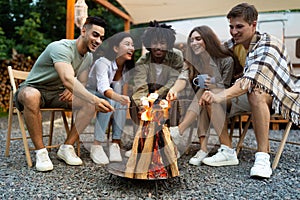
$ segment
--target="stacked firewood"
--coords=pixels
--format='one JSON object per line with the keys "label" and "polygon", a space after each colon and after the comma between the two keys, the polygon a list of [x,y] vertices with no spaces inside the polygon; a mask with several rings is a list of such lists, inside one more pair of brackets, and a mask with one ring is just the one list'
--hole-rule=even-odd
{"label": "stacked firewood", "polygon": [[177,149],[171,139],[170,133],[166,123],[166,121],[169,117],[168,112],[170,105],[165,99],[158,99],[159,95],[156,93],[152,93],[145,97],[141,97],[142,104],[145,111],[141,115],[141,121],[132,145],[132,152],[127,162],[124,176],[128,178],[143,179],[155,180],[156,179],[164,179],[179,176],[179,172],[177,162],[177,156],[178,154]]}
{"label": "stacked firewood", "polygon": [[10,96],[9,95],[11,88],[8,72],[7,68],[9,67],[7,66],[12,66],[13,69],[16,69],[26,71],[30,71],[35,61],[29,57],[26,57],[22,54],[15,54],[12,59],[8,60],[1,60],[0,63],[0,111],[3,112],[7,112],[9,107],[9,100]]}

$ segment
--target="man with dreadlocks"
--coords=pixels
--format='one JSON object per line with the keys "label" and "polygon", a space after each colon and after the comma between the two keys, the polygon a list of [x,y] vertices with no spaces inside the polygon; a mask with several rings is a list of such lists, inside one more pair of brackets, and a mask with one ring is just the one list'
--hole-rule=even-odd
{"label": "man with dreadlocks", "polygon": [[[130,107],[136,108],[136,113],[131,112],[131,116],[139,127],[136,133],[133,143],[132,151],[124,154],[129,157],[126,167],[126,177],[131,178],[145,178],[149,179],[173,177],[178,175],[176,152],[175,148],[171,140],[167,126],[168,118],[168,111],[165,112],[160,106],[166,97],[169,90],[175,82],[183,66],[183,56],[181,51],[173,48],[175,40],[175,32],[170,26],[153,21],[149,25],[145,30],[142,36],[142,43],[149,52],[139,58],[136,64],[133,82],[133,90],[132,101],[135,105]],[[149,107],[148,111],[150,117],[145,120],[145,113],[142,115],[144,111],[145,101],[140,100],[145,97],[155,100],[149,103]]]}
{"label": "man with dreadlocks", "polygon": [[136,72],[134,82],[134,93],[132,97],[134,101],[137,105],[140,105],[140,98],[149,94],[155,92],[159,94],[159,98],[165,98],[169,90],[175,82],[183,66],[183,56],[181,51],[173,48],[175,40],[175,31],[169,26],[165,24],[160,24],[156,21],[151,21],[148,28],[144,32],[142,36],[142,42],[145,47],[149,52],[141,56],[138,60],[136,64]]}
{"label": "man with dreadlocks", "polygon": [[[176,32],[169,26],[165,24],[161,24],[154,20],[149,23],[149,27],[146,28],[141,38],[143,44],[148,51],[148,52],[141,56],[136,63],[133,83],[133,93],[131,103],[132,103],[130,113],[133,120],[139,125],[140,117],[141,113],[144,111],[141,105],[140,97],[145,97],[154,92],[158,94],[158,99],[165,99],[168,92],[175,82],[183,66],[183,56],[180,50],[173,48],[174,46]],[[126,152],[126,156],[130,155],[131,151]]]}

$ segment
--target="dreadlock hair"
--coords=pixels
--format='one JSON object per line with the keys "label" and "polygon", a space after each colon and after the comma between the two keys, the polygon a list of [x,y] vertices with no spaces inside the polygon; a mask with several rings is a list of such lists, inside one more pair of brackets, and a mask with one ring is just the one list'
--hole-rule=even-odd
{"label": "dreadlock hair", "polygon": [[169,25],[164,24],[166,23],[161,24],[155,20],[149,22],[149,26],[144,32],[141,38],[143,45],[147,48],[145,49],[150,50],[151,44],[151,42],[155,40],[160,41],[164,39],[167,43],[167,46],[168,50],[172,49],[174,46],[175,41],[176,37],[175,38],[176,33],[174,29],[170,28],[173,26]]}

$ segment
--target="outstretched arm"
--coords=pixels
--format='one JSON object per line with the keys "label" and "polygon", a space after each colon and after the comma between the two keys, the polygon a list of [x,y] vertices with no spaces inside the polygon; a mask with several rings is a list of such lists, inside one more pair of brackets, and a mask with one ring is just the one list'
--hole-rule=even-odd
{"label": "outstretched arm", "polygon": [[[65,87],[75,95],[80,98],[90,103],[95,105],[96,110],[102,112],[109,112],[114,110],[114,108],[105,100],[97,97],[88,91],[86,89],[77,79],[75,76],[74,69],[73,71],[72,65],[62,62],[58,62],[54,64],[56,71],[57,71],[62,82]],[[76,93],[74,94],[74,88],[76,88]]]}
{"label": "outstretched arm", "polygon": [[186,84],[186,80],[181,79],[177,79],[175,83],[171,88],[168,93],[166,99],[168,100],[172,100],[170,101],[177,99],[177,96],[178,92],[182,91],[185,88]]}
{"label": "outstretched arm", "polygon": [[239,82],[236,82],[233,86],[223,91],[218,93],[214,93],[210,91],[205,91],[201,97],[199,101],[200,106],[201,105],[205,105],[213,103],[220,103],[224,101],[228,100],[246,93],[248,92],[248,89],[242,89],[240,86]]}

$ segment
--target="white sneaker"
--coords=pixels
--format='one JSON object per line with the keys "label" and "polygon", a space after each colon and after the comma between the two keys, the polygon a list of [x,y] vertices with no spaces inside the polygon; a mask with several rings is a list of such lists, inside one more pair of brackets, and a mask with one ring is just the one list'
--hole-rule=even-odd
{"label": "white sneaker", "polygon": [[82,165],[83,162],[82,161],[76,154],[73,146],[72,145],[68,145],[65,144],[61,145],[57,153],[58,157],[66,162],[67,164],[72,165]]}
{"label": "white sneaker", "polygon": [[272,174],[272,170],[270,166],[270,158],[269,154],[262,152],[257,152],[255,155],[255,162],[253,166],[250,171],[250,176],[253,177],[270,178],[271,174]]}
{"label": "white sneaker", "polygon": [[37,171],[42,171],[40,172],[49,171],[53,170],[53,165],[48,155],[48,152],[46,148],[42,148],[44,149],[37,150],[36,153],[36,167]]}
{"label": "white sneaker", "polygon": [[205,158],[202,160],[202,164],[203,163],[210,166],[223,166],[234,165],[238,165],[239,163],[239,159],[238,161],[237,156],[235,150],[228,147],[224,145],[220,145],[222,146],[218,149],[218,151],[214,156]]}
{"label": "white sneaker", "polygon": [[109,160],[112,162],[120,162],[122,161],[122,157],[120,152],[120,148],[118,144],[116,143],[112,143],[109,148]]}
{"label": "white sneaker", "polygon": [[108,157],[107,156],[103,149],[104,148],[100,145],[92,145],[91,147],[90,156],[94,163],[104,165],[109,163]]}
{"label": "white sneaker", "polygon": [[200,165],[203,159],[207,157],[208,153],[205,152],[201,150],[199,150],[196,154],[196,155],[192,157],[189,161],[189,164],[198,166],[199,165]]}
{"label": "white sneaker", "polygon": [[175,127],[171,127],[169,128],[170,134],[175,145],[178,146],[183,139],[183,137],[184,136],[180,135],[179,131],[178,126],[173,126]]}
{"label": "white sneaker", "polygon": [[131,156],[132,150],[131,148],[130,150],[129,150],[125,152],[125,156],[129,158]]}

